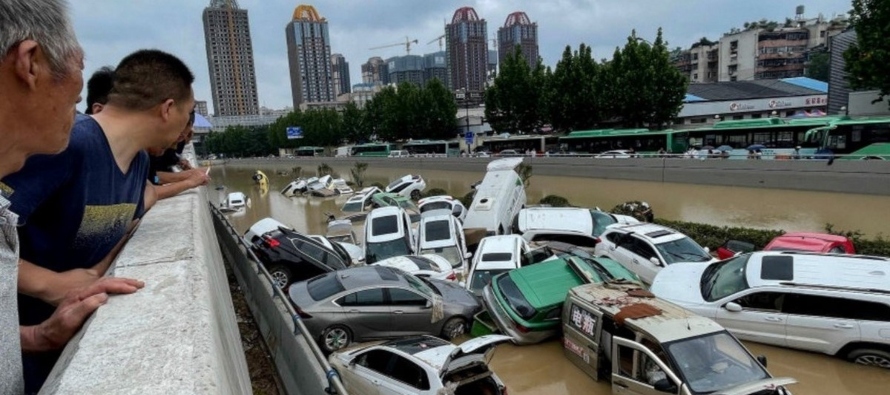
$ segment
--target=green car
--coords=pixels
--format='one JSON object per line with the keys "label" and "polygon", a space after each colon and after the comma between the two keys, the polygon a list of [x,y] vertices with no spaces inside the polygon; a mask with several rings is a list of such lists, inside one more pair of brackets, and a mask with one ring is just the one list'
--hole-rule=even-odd
{"label": "green car", "polygon": [[503,333],[512,337],[514,343],[520,345],[538,343],[556,335],[560,328],[560,320],[563,304],[569,289],[588,283],[621,282],[643,283],[637,276],[613,260],[602,257],[591,258],[567,255],[560,258],[516,269],[496,276],[483,290],[483,303],[493,321]]}
{"label": "green car", "polygon": [[375,207],[385,207],[389,206],[400,207],[408,212],[410,218],[411,218],[412,223],[419,221],[419,210],[415,204],[410,198],[402,196],[396,193],[381,192],[375,194],[371,197],[371,201]]}

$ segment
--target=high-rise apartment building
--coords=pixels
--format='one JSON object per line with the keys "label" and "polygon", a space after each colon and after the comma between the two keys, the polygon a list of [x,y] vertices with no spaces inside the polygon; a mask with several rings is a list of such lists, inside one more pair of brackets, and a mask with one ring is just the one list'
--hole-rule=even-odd
{"label": "high-rise apartment building", "polygon": [[350,93],[351,86],[350,79],[349,63],[346,60],[342,54],[333,54],[331,57],[331,63],[333,75],[333,82],[335,93],[335,97],[339,97],[341,94]]}
{"label": "high-rise apartment building", "polygon": [[362,82],[366,84],[371,84],[378,83],[384,85],[389,84],[388,76],[387,65],[381,57],[371,57],[368,61],[361,66],[362,76]]}
{"label": "high-rise apartment building", "polygon": [[447,86],[448,74],[446,59],[446,51],[441,51],[437,52],[431,53],[424,55],[424,79],[426,83],[434,79],[438,79],[442,84]]}
{"label": "high-rise apartment building", "polygon": [[419,86],[423,85],[425,81],[424,70],[424,57],[416,55],[401,56],[393,57],[386,60],[387,68],[389,75],[389,83],[398,84],[404,82],[408,82],[413,83]]}
{"label": "high-rise apartment building", "polygon": [[471,97],[481,97],[481,92],[484,91],[489,60],[487,41],[487,21],[479,18],[475,10],[471,7],[463,7],[455,11],[451,23],[445,26],[445,34],[447,53],[448,77],[448,87],[455,91],[465,90],[470,93]]}
{"label": "high-rise apartment building", "polygon": [[195,112],[205,117],[209,116],[207,104],[208,103],[204,100],[196,100],[195,103]]}
{"label": "high-rise apartment building", "polygon": [[286,27],[286,37],[293,103],[295,109],[300,107],[301,103],[331,102],[335,101],[329,32],[327,20],[321,17],[312,5],[300,5],[295,8],[292,20]]}
{"label": "high-rise apartment building", "polygon": [[248,11],[240,8],[235,0],[212,0],[208,7],[204,9],[202,16],[214,111],[217,116],[238,116],[258,114],[259,110],[256,80],[248,15]]}
{"label": "high-rise apartment building", "polygon": [[702,40],[692,45],[690,49],[680,51],[677,53],[672,53],[672,62],[688,79],[690,83],[709,83],[718,81],[719,48],[718,43]]}
{"label": "high-rise apartment building", "polygon": [[508,15],[504,24],[498,31],[498,64],[503,64],[505,58],[516,50],[519,45],[523,56],[528,63],[530,68],[534,69],[538,63],[539,55],[537,24],[532,22],[525,12],[518,11]]}

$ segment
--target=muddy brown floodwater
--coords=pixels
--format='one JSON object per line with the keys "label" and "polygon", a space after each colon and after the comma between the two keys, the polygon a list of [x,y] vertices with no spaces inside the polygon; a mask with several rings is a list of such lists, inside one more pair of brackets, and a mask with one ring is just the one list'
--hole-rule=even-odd
{"label": "muddy brown floodwater", "polygon": [[[606,210],[627,200],[645,200],[651,204],[657,217],[714,224],[803,231],[820,231],[826,223],[833,223],[837,229],[859,230],[871,237],[888,234],[890,219],[890,198],[879,196],[748,188],[577,178],[532,176],[528,194],[530,204],[549,194],[562,195],[575,205],[589,207],[598,206]],[[222,200],[227,192],[242,191],[251,199],[250,209],[229,216],[234,226],[242,233],[257,220],[270,216],[307,233],[324,233],[326,213],[340,214],[339,208],[346,198],[287,198],[278,193],[293,177],[289,175],[277,175],[276,171],[290,170],[293,164],[275,163],[262,167],[229,165],[213,168],[211,187],[224,187],[210,197]],[[511,395],[610,394],[612,389],[606,382],[594,382],[564,357],[560,341],[551,341],[538,345],[520,347],[511,345],[499,346],[491,362],[492,368],[507,385]],[[797,395],[850,394],[890,394],[890,370],[859,366],[833,357],[750,343],[745,343],[754,355],[767,355],[771,375],[795,377],[800,382],[790,388]],[[470,192],[470,185],[483,177],[483,173],[424,170],[421,174],[431,188],[442,188],[457,197]],[[366,185],[378,182],[384,185],[412,170],[369,168],[366,173]],[[263,170],[270,178],[269,190],[261,191],[249,177],[257,170]],[[349,169],[334,167],[335,171],[349,180]],[[314,169],[305,168],[303,174],[314,173]]]}

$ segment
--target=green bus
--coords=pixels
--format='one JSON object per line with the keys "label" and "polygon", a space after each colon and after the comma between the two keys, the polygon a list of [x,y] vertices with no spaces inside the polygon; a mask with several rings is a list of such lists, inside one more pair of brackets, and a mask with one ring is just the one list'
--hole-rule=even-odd
{"label": "green bus", "polygon": [[541,153],[553,150],[555,151],[559,142],[559,137],[551,135],[512,135],[502,134],[480,139],[481,145],[476,148],[476,152],[485,151],[492,153],[498,153],[508,149],[517,151],[517,153],[522,154],[530,150],[534,150],[538,153]]}
{"label": "green bus", "polygon": [[367,143],[353,146],[351,152],[351,156],[380,157],[388,157],[390,153],[394,148],[393,144],[389,143]]}
{"label": "green bus", "polygon": [[638,154],[655,154],[662,149],[669,153],[684,153],[688,146],[688,131],[680,130],[664,130],[654,131],[643,128],[636,129],[605,129],[578,131],[571,132],[566,136],[559,138],[560,149],[565,153],[579,153],[599,154],[607,151],[632,149]]}
{"label": "green bus", "polygon": [[[823,117],[790,119],[772,118],[747,119],[743,120],[726,120],[718,122],[711,126],[687,130],[688,134],[687,150],[691,148],[700,149],[716,149],[727,146],[732,148],[729,152],[730,158],[739,159],[747,159],[748,147],[759,146],[762,159],[771,159],[798,155],[808,157],[814,155],[819,148],[819,143],[808,137],[811,129],[829,126],[843,117],[833,116]],[[795,152],[795,147],[800,147],[799,152]]]}
{"label": "green bus", "polygon": [[861,159],[881,159],[890,160],[890,117],[881,117],[854,119],[842,117],[837,119],[829,125],[813,128],[807,132],[807,137],[819,146],[819,156],[825,157],[837,155],[838,158]]}
{"label": "green bus", "polygon": [[452,157],[456,157],[460,156],[460,151],[459,142],[455,141],[433,140],[413,140],[402,145],[402,149],[407,151],[413,156],[417,155],[422,156]]}
{"label": "green bus", "polygon": [[311,146],[302,146],[297,148],[295,152],[295,156],[299,157],[316,156],[324,156],[324,151],[325,151],[323,147]]}

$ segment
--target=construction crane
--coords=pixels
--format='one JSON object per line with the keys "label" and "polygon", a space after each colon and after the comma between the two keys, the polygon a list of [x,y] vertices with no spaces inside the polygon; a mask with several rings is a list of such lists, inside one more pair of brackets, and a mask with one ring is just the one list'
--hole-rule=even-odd
{"label": "construction crane", "polygon": [[445,38],[445,34],[443,34],[427,43],[426,45],[429,45],[437,41],[438,41],[439,45],[439,50],[442,51],[443,49],[443,39]]}
{"label": "construction crane", "polygon": [[410,55],[411,44],[417,44],[418,40],[416,39],[412,40],[406,36],[404,42],[370,48],[368,50],[373,50],[387,48],[396,46],[400,46],[404,45],[407,54]]}

